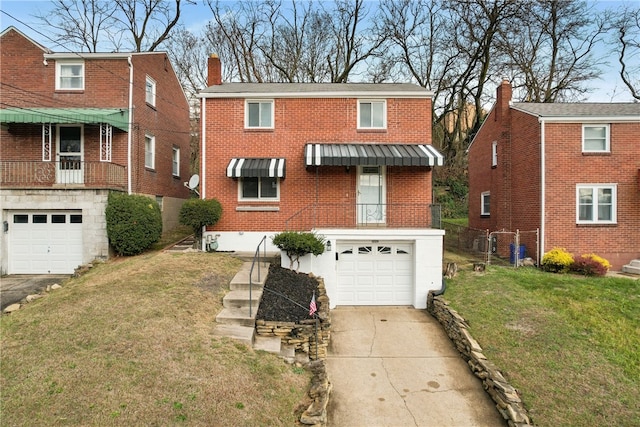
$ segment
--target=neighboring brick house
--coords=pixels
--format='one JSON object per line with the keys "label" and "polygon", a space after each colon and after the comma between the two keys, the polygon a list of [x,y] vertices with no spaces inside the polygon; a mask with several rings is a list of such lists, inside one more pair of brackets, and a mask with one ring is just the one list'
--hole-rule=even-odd
{"label": "neighboring brick house", "polygon": [[77,266],[110,255],[106,231],[105,208],[109,190],[150,196],[161,204],[164,228],[169,229],[177,225],[179,208],[190,192],[183,184],[189,177],[190,137],[189,106],[166,53],[55,53],[38,44],[12,26],[0,33],[1,132],[0,173],[0,203],[4,228],[0,242],[0,269],[3,274],[72,273]]}
{"label": "neighboring brick house", "polygon": [[431,92],[412,84],[221,83],[221,63],[216,56],[209,59],[209,87],[201,91],[201,146],[202,160],[201,197],[218,199],[223,207],[222,219],[205,233],[205,239],[217,238],[219,251],[254,251],[265,235],[269,249],[275,250],[270,237],[284,230],[313,231],[327,238],[327,250],[322,256],[306,258],[301,270],[324,277],[332,306],[345,304],[408,305],[425,308],[428,289],[440,289],[442,280],[442,230],[431,228],[432,167],[443,164],[443,158],[431,145]]}
{"label": "neighboring brick house", "polygon": [[[640,258],[640,103],[511,103],[512,88],[508,81],[503,81],[497,90],[496,104],[469,147],[469,227],[492,230],[540,230],[540,256],[555,247],[562,247],[576,255],[595,253],[610,261],[614,270],[620,270],[633,259]],[[530,233],[523,243],[528,254],[535,256],[535,240]],[[498,244],[504,256],[505,245]]]}

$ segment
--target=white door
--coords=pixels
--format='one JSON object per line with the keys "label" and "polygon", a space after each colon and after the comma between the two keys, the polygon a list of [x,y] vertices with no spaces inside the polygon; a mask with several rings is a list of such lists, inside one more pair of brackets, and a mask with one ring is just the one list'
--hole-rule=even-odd
{"label": "white door", "polygon": [[385,169],[381,166],[358,166],[358,173],[357,208],[357,224],[375,224],[386,223],[386,200]]}
{"label": "white door", "polygon": [[83,245],[82,232],[82,213],[78,211],[10,211],[9,216],[8,243],[8,274],[72,274],[77,266],[82,264],[82,249]]}
{"label": "white door", "polygon": [[413,244],[404,242],[383,242],[374,243],[368,242],[337,242],[337,298],[336,305],[413,305],[413,287],[414,267]]}
{"label": "white door", "polygon": [[62,184],[81,184],[84,182],[83,177],[83,129],[81,126],[70,126],[60,125],[58,128],[57,149],[56,154],[57,159],[56,178],[56,182]]}

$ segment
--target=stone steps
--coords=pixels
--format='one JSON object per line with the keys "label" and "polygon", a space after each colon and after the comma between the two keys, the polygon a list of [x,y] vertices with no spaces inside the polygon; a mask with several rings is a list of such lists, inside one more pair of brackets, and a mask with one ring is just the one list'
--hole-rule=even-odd
{"label": "stone steps", "polygon": [[253,346],[255,337],[255,328],[246,326],[234,325],[219,324],[214,328],[213,335],[217,336],[226,337],[240,342],[250,347]]}
{"label": "stone steps", "polygon": [[231,309],[237,308],[238,309],[248,309],[251,301],[251,305],[252,311],[256,310],[259,305],[263,291],[261,286],[258,290],[256,286],[251,292],[248,290],[233,290],[226,294],[223,299],[223,307]]}
{"label": "stone steps", "polygon": [[170,247],[166,249],[167,251],[172,252],[184,252],[182,251],[193,249],[195,242],[195,238],[192,234],[191,236],[188,236]]}
{"label": "stone steps", "polygon": [[628,264],[623,266],[622,270],[624,273],[635,274],[640,275],[640,259],[635,259],[637,260],[633,260]]}

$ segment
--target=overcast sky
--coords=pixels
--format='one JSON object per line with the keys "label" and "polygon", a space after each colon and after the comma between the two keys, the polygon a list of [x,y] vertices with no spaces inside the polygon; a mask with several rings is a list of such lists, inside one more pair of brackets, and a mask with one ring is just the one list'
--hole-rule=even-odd
{"label": "overcast sky", "polygon": [[[47,32],[34,16],[46,12],[51,9],[51,2],[40,0],[0,0],[0,10],[7,13],[0,13],[0,30],[3,30],[9,26],[13,26],[44,46],[54,51],[64,51],[65,49],[55,45],[51,40],[46,38]],[[608,53],[609,47],[603,44],[599,48],[604,57],[608,58],[609,63],[602,66],[604,72],[600,80],[596,80],[591,83],[595,90],[587,98],[587,102],[633,102],[628,90],[622,82],[618,74],[616,56]],[[181,14],[181,20],[187,29],[194,31],[201,29],[212,15],[210,10],[205,1],[199,0],[197,5],[185,5]],[[600,7],[617,7],[623,3],[630,3],[629,1],[602,0],[594,2]],[[638,2],[638,0],[633,0],[631,3]]]}

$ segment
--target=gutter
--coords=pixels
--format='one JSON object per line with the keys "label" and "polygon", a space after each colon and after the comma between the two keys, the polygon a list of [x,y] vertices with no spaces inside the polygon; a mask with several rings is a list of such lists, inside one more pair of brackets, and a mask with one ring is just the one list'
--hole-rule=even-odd
{"label": "gutter", "polygon": [[128,55],[127,59],[130,71],[129,74],[129,120],[128,125],[127,148],[127,172],[128,190],[128,194],[131,195],[132,193],[132,139],[133,117],[133,70],[132,55]]}

